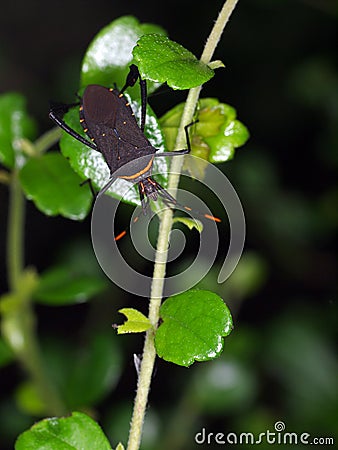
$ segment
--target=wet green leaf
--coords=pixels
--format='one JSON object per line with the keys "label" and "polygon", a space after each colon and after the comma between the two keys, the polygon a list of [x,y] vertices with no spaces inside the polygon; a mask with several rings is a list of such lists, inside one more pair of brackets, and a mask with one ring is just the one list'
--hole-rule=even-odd
{"label": "wet green leaf", "polygon": [[[165,35],[166,33],[162,28],[156,25],[146,23],[142,24],[133,16],[124,16],[115,20],[101,30],[94,38],[90,44],[83,59],[81,74],[81,86],[85,86],[89,84],[98,84],[109,87],[113,87],[115,82],[120,89],[124,86],[129,67],[133,62],[132,50],[139,38],[146,33],[156,33]],[[157,83],[148,83],[148,92],[151,92],[160,85]],[[139,98],[139,87],[135,86],[131,91],[134,98]]]}
{"label": "wet green leaf", "polygon": [[213,77],[214,71],[207,65],[198,60],[192,53],[179,44],[162,35],[154,34],[149,34],[141,37],[133,51],[134,57],[142,78],[162,83],[166,82],[171,88],[184,90],[201,85]]}
{"label": "wet green leaf", "polygon": [[22,151],[20,143],[20,139],[34,139],[36,135],[36,127],[35,123],[26,111],[26,100],[20,93],[7,93],[0,96],[0,162],[9,169],[16,167],[21,167],[24,163],[26,159],[26,155]]}
{"label": "wet green leaf", "polygon": [[31,427],[31,429],[21,434],[15,444],[15,450],[44,450],[48,449],[59,450],[112,450],[108,440],[99,426],[95,421],[85,414],[77,412],[73,412],[71,416],[62,418],[53,418],[42,420]]}
{"label": "wet green leaf", "polygon": [[59,152],[49,152],[35,158],[31,158],[24,166],[21,170],[19,174],[23,189],[26,195],[29,199],[33,200],[38,209],[48,215],[55,215],[59,214],[65,217],[76,220],[81,220],[88,214],[92,201],[92,195],[88,185],[80,186],[81,180],[73,171],[64,157]]}
{"label": "wet green leaf", "polygon": [[161,305],[160,316],[163,322],[159,327],[156,333],[155,340],[156,349],[159,356],[166,360],[182,366],[189,366],[195,361],[204,361],[217,358],[222,353],[224,337],[231,333],[232,327],[232,318],[229,310],[221,298],[213,292],[200,290],[191,290],[169,298]]}

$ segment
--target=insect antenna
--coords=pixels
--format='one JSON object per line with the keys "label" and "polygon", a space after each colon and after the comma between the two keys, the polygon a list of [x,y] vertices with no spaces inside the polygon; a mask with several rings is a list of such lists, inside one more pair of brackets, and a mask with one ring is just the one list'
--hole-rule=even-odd
{"label": "insect antenna", "polygon": [[163,201],[166,205],[167,206],[172,209],[181,209],[191,213],[194,215],[219,223],[221,222],[221,219],[215,216],[209,214],[203,213],[188,206],[180,203],[173,197],[164,189],[159,185],[158,192],[159,196],[163,199]]}

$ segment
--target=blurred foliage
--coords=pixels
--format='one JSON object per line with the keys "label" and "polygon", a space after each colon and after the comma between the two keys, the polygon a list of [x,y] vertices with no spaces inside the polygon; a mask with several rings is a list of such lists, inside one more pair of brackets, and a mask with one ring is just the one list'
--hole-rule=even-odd
{"label": "blurred foliage", "polygon": [[[221,165],[239,194],[245,211],[248,231],[246,251],[236,271],[224,285],[216,285],[215,276],[206,277],[201,286],[229,299],[235,328],[227,340],[223,356],[217,361],[196,365],[188,371],[159,360],[153,383],[144,436],[144,449],[176,449],[197,449],[193,436],[203,428],[215,432],[256,432],[273,431],[275,422],[282,419],[288,432],[307,432],[314,436],[334,436],[338,418],[337,363],[333,345],[336,332],[337,307],[335,293],[336,260],[333,254],[333,243],[337,226],[337,188],[334,174],[337,167],[338,115],[336,51],[335,46],[336,4],[330,1],[243,0],[230,23],[217,55],[226,65],[205,88],[206,95],[234,105],[251,132],[250,141],[237,154],[235,160]],[[200,42],[189,26],[205,37],[219,5],[190,2],[173,2],[165,11],[150,1],[137,4],[113,4],[100,0],[94,4],[62,1],[47,17],[44,3],[17,8],[13,2],[3,5],[0,33],[1,86],[3,91],[21,90],[29,99],[30,108],[39,119],[40,131],[52,127],[47,120],[48,99],[71,97],[77,91],[80,57],[92,36],[112,19],[132,10],[141,20],[162,24],[172,38],[194,51]],[[107,290],[98,290],[94,301],[62,307],[36,306],[47,368],[71,407],[82,407],[97,417],[113,445],[126,440],[136,376],[132,361],[142,344],[137,336],[115,337],[109,325],[120,320],[113,312],[132,301],[113,285]],[[77,247],[83,249],[88,245],[89,223],[73,224],[68,221],[44,217],[28,204],[27,234],[31,237],[26,243],[28,263],[36,265],[43,271],[55,264],[57,253],[67,253],[75,237],[82,236]],[[27,414],[27,391],[21,390],[24,377],[1,340],[0,345],[1,378],[0,425],[0,448],[12,450],[15,437],[40,417],[35,411],[38,405],[31,400],[31,412]],[[172,94],[150,98],[153,108],[160,115],[169,108]],[[1,236],[5,236],[5,207],[1,222]],[[0,189],[1,205],[7,201],[6,190]],[[101,391],[94,390],[96,377],[100,377]],[[144,307],[136,300],[135,308]],[[80,405],[82,399],[89,403]]]}

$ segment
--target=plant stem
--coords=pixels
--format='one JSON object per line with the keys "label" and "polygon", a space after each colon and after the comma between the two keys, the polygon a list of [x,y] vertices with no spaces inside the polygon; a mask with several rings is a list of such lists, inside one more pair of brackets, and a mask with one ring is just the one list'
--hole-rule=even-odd
{"label": "plant stem", "polygon": [[[167,256],[169,241],[169,236],[171,231],[172,225],[173,214],[171,209],[167,208],[162,214],[159,230],[155,259],[149,307],[149,319],[153,325],[153,329],[149,330],[146,335],[140,369],[132,419],[127,450],[138,450],[140,446],[142,430],[156,354],[154,338],[159,319],[159,313],[163,292],[163,288],[165,280]],[[201,57],[201,61],[207,64],[209,63],[215,50],[225,26],[238,1],[239,0],[226,0],[209,36]],[[190,89],[182,116],[175,147],[176,149],[185,148],[185,139],[184,126],[192,122],[194,113],[196,108],[201,89],[201,86]],[[177,189],[184,157],[176,156],[172,161],[168,184],[168,188],[174,196]]]}
{"label": "plant stem", "polygon": [[20,332],[23,338],[23,345],[16,353],[19,361],[29,376],[32,383],[40,399],[44,406],[44,410],[46,414],[54,416],[60,416],[66,414],[67,410],[46,371],[42,358],[38,341],[36,334],[36,323],[35,316],[30,297],[21,305],[21,309],[16,313],[17,328]]}
{"label": "plant stem", "polygon": [[17,171],[14,170],[12,174],[10,185],[10,194],[9,207],[8,222],[7,226],[8,232],[7,259],[8,281],[10,291],[15,291],[18,287],[20,277],[24,266],[23,255],[23,250],[24,244],[23,239],[24,217],[25,202],[19,181]]}
{"label": "plant stem", "polygon": [[54,127],[46,132],[37,139],[34,143],[35,152],[38,154],[44,153],[46,151],[55,144],[59,141],[62,135],[62,131],[60,127]]}
{"label": "plant stem", "polygon": [[200,59],[200,60],[206,64],[210,62],[214,52],[220,39],[224,29],[229,19],[239,0],[226,0],[222,8],[211,32],[208,38]]}

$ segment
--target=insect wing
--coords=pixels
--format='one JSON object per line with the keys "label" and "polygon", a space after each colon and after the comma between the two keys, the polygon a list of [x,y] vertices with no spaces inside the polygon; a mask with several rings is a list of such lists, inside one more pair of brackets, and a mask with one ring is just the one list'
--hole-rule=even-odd
{"label": "insect wing", "polygon": [[80,110],[80,120],[84,130],[102,153],[112,173],[119,167],[136,158],[152,154],[156,151],[151,145],[137,124],[134,114],[126,98],[116,90],[111,90],[98,85],[88,85],[84,93]]}

